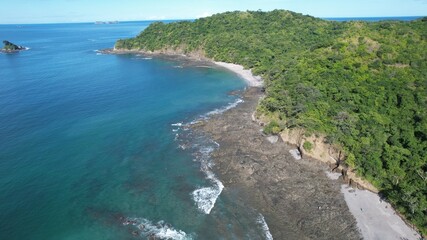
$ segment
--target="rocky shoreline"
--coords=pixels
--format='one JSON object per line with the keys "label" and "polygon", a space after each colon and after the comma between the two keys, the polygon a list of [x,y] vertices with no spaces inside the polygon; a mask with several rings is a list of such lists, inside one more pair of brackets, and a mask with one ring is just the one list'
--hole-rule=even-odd
{"label": "rocky shoreline", "polygon": [[[214,170],[225,186],[224,192],[238,192],[241,201],[260,212],[264,216],[272,234],[275,239],[380,239],[420,239],[420,235],[403,221],[393,209],[376,194],[377,190],[357,177],[352,175],[330,172],[331,162],[316,155],[304,153],[304,158],[294,158],[290,152],[298,150],[291,146],[292,142],[291,134],[283,133],[278,136],[267,136],[262,133],[262,127],[256,118],[254,112],[263,94],[262,89],[262,79],[252,75],[251,70],[245,70],[242,66],[228,63],[215,62],[211,59],[205,58],[203,52],[183,53],[178,50],[164,50],[153,52],[134,50],[125,50],[108,49],[99,51],[105,54],[133,54],[179,61],[182,66],[217,66],[225,68],[235,73],[247,81],[249,87],[242,95],[244,102],[222,114],[211,116],[208,121],[203,121],[193,126],[194,130],[209,137],[220,144],[220,148],[215,151],[212,156],[215,164]],[[371,192],[343,187],[344,182],[356,188],[369,189]]]}
{"label": "rocky shoreline", "polygon": [[244,101],[239,106],[220,115],[214,116],[208,121],[203,122],[194,127],[196,131],[201,131],[220,144],[220,148],[212,154],[215,165],[215,171],[219,176],[225,187],[224,191],[238,191],[244,201],[264,215],[274,239],[363,239],[356,225],[356,220],[349,210],[341,192],[341,184],[328,178],[325,173],[329,168],[324,164],[307,158],[299,160],[294,159],[289,153],[291,147],[278,139],[270,139],[261,132],[261,127],[250,118],[255,109],[262,94],[261,88],[254,88],[247,89],[242,97]]}

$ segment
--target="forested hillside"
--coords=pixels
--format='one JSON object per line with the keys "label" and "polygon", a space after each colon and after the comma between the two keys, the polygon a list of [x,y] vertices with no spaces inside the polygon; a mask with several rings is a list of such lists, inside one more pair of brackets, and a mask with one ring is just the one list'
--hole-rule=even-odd
{"label": "forested hillside", "polygon": [[346,163],[376,186],[398,210],[427,234],[427,17],[411,22],[390,21],[372,22],[336,22],[323,20],[287,11],[277,10],[270,12],[230,12],[196,20],[166,24],[158,22],[151,25],[136,38],[117,41],[115,49],[128,49],[149,51],[165,49],[178,49],[185,52],[197,51],[214,60],[240,64],[253,70],[255,74],[263,76],[265,81],[266,95],[258,110],[272,119],[268,130],[275,132],[285,128],[304,128],[308,132],[326,134],[329,142],[339,144],[347,155]]}

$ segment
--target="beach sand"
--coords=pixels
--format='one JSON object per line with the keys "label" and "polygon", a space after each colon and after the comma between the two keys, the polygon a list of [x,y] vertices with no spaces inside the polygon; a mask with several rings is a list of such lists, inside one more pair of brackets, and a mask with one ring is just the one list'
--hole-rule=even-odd
{"label": "beach sand", "polygon": [[254,87],[261,87],[263,84],[262,78],[258,76],[255,76],[253,75],[251,70],[244,69],[244,67],[240,65],[230,63],[220,62],[213,62],[217,65],[227,69],[235,73],[247,81],[248,85]]}
{"label": "beach sand", "polygon": [[390,204],[384,201],[376,194],[365,190],[353,189],[344,185],[341,188],[350,211],[356,219],[358,228],[361,230],[364,239],[380,240],[384,239],[393,240],[398,240],[403,239],[412,240],[421,239],[421,237],[418,233],[408,226],[405,223],[396,213],[392,208]]}

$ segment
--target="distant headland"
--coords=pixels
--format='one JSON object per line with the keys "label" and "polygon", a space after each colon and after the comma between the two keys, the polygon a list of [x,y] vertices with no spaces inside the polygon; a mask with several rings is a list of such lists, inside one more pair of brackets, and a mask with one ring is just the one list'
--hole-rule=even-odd
{"label": "distant headland", "polygon": [[120,22],[118,21],[97,21],[94,23],[98,25],[103,24],[117,24]]}

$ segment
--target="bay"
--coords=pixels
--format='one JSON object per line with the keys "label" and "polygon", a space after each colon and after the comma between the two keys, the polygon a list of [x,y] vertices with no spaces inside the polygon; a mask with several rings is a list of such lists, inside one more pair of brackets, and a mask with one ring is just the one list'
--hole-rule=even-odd
{"label": "bay", "polygon": [[95,50],[112,47],[117,39],[135,36],[152,22],[127,22],[118,24],[98,25],[92,23],[21,25],[0,25],[0,38],[31,49],[14,54],[0,54],[0,239],[143,239],[153,236],[163,239],[235,239],[242,238],[263,239],[263,229],[257,221],[260,215],[254,210],[249,210],[231,194],[212,195],[212,209],[207,213],[194,198],[196,190],[219,190],[219,180],[206,169],[211,151],[218,146],[204,136],[195,136],[183,126],[216,109],[221,109],[237,102],[239,97],[228,92],[245,89],[245,82],[232,73],[213,67],[201,67],[196,64],[182,67],[180,62],[134,55],[103,55]]}

